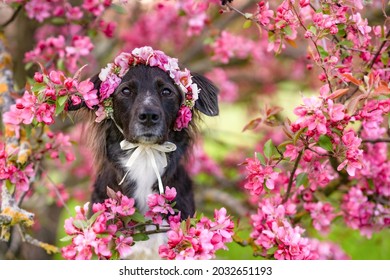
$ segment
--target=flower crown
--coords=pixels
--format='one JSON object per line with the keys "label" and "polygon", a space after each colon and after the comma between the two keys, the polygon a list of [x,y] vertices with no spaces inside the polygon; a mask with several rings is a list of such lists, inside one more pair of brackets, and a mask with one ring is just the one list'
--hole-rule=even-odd
{"label": "flower crown", "polygon": [[124,76],[131,67],[141,64],[159,68],[167,72],[182,92],[184,96],[184,100],[179,110],[175,123],[174,129],[177,131],[187,127],[192,118],[192,110],[198,97],[199,90],[196,83],[192,83],[192,78],[189,70],[185,69],[183,71],[179,68],[177,59],[169,57],[163,52],[159,50],[154,50],[148,46],[134,49],[131,53],[122,52],[115,58],[114,63],[110,63],[100,71],[99,78],[102,82],[99,89],[100,94],[96,122],[100,122],[105,119],[111,117],[113,112],[111,96],[119,85]]}

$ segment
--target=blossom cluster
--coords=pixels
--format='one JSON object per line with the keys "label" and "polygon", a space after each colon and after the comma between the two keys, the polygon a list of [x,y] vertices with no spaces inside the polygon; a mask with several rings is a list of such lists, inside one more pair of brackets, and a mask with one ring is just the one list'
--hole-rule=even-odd
{"label": "blossom cluster", "polygon": [[259,246],[259,254],[266,257],[270,255],[279,260],[296,260],[319,259],[347,259],[348,257],[338,246],[330,242],[320,242],[319,240],[306,237],[303,234],[305,230],[299,226],[293,226],[289,218],[295,215],[297,210],[296,205],[290,201],[283,205],[280,196],[274,196],[271,198],[264,198],[258,205],[258,210],[256,214],[251,215],[251,221],[253,228],[251,235],[255,244]]}
{"label": "blossom cluster", "polygon": [[81,67],[80,62],[83,58],[85,58],[89,56],[94,47],[89,37],[85,36],[75,35],[71,37],[70,44],[66,43],[66,38],[62,35],[60,35],[56,37],[51,37],[39,41],[34,49],[30,51],[25,54],[25,62],[39,62],[45,65],[53,63],[55,61],[62,61],[65,65],[66,69],[72,73],[74,73]]}
{"label": "blossom cluster", "polygon": [[112,259],[129,257],[132,252],[131,246],[136,242],[134,238],[135,234],[143,234],[147,240],[147,233],[141,229],[147,224],[163,226],[163,221],[169,221],[168,244],[159,246],[159,256],[168,259],[209,259],[215,257],[215,252],[220,249],[227,249],[225,243],[232,242],[233,229],[234,225],[230,217],[226,215],[226,209],[215,210],[213,221],[205,217],[198,219],[191,219],[181,222],[180,213],[176,214],[174,207],[177,192],[175,188],[166,187],[165,194],[149,194],[147,202],[149,209],[144,216],[150,220],[145,220],[134,207],[134,198],[129,198],[118,192],[109,191],[109,198],[102,203],[94,203],[92,207],[93,215],[88,219],[88,203],[82,207],[76,207],[76,216],[68,218],[65,222],[65,231],[68,236],[61,240],[72,243],[62,248],[62,255],[67,259],[90,259],[95,256],[100,259]]}
{"label": "blossom cluster", "polygon": [[191,219],[181,222],[180,221],[180,215],[170,217],[169,220],[170,231],[168,231],[168,241],[166,245],[160,246],[159,251],[160,256],[166,259],[189,260],[210,259],[215,257],[215,251],[222,249],[227,249],[225,244],[231,242],[233,234],[234,224],[230,217],[228,216],[225,208],[222,208],[214,211],[214,221],[206,217],[202,217],[198,220]]}

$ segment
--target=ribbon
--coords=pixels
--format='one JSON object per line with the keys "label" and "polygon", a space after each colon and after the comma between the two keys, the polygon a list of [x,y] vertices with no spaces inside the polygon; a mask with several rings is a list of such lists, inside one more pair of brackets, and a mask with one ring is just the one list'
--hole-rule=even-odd
{"label": "ribbon", "polygon": [[161,177],[159,173],[157,161],[160,163],[162,167],[167,167],[167,160],[166,153],[172,152],[176,150],[176,145],[173,143],[167,141],[162,144],[148,144],[132,143],[126,140],[122,140],[120,144],[122,150],[134,150],[129,157],[125,165],[129,169],[126,173],[119,184],[120,186],[124,181],[131,168],[138,158],[142,153],[146,153],[147,159],[151,164],[158,181],[159,190],[160,194],[164,194],[164,188],[162,182]]}

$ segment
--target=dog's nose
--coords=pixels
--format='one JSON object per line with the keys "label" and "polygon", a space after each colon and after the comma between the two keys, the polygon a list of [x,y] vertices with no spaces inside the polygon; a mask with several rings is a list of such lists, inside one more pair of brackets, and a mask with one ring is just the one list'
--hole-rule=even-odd
{"label": "dog's nose", "polygon": [[145,112],[141,112],[138,116],[139,122],[145,125],[153,125],[158,123],[160,119],[160,115],[154,112],[146,111]]}

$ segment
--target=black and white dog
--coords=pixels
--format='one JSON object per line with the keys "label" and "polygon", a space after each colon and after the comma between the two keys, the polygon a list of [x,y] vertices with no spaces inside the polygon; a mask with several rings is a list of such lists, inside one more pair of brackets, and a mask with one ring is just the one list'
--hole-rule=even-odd
{"label": "black and white dog", "polygon": [[[116,123],[111,119],[92,125],[92,140],[96,157],[97,176],[92,197],[92,202],[102,202],[107,196],[107,186],[126,195],[135,199],[137,208],[144,214],[147,209],[147,196],[154,192],[158,192],[157,179],[150,162],[140,156],[130,170],[126,170],[125,162],[128,157],[128,151],[121,150],[120,143],[124,139],[132,143],[151,144],[160,144],[168,141],[176,145],[176,150],[167,154],[167,167],[158,166],[164,186],[175,187],[177,191],[176,208],[180,211],[183,219],[193,215],[195,211],[192,184],[191,180],[184,168],[183,163],[188,152],[196,131],[196,122],[199,117],[197,111],[209,116],[217,116],[219,111],[218,105],[217,88],[206,78],[200,75],[194,74],[192,80],[199,86],[199,97],[195,104],[192,120],[188,128],[177,131],[173,129],[177,114],[182,103],[183,95],[168,74],[159,68],[142,65],[138,65],[130,68],[112,96],[113,116]],[[101,82],[96,75],[92,80],[98,90]],[[128,174],[123,184],[119,185],[119,183],[127,172]],[[117,128],[122,128],[122,132]]]}

